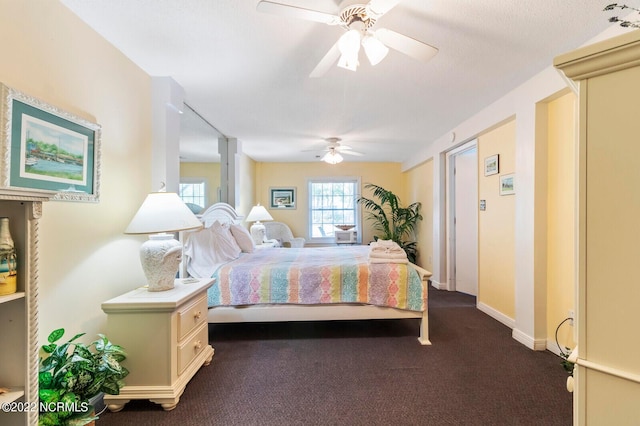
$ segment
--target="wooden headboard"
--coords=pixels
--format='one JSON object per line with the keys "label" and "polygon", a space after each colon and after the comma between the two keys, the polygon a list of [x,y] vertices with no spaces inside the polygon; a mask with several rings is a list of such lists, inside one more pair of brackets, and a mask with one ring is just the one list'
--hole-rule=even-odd
{"label": "wooden headboard", "polygon": [[205,228],[210,227],[216,220],[222,223],[232,223],[239,224],[244,217],[238,214],[236,210],[230,205],[226,203],[220,202],[212,205],[208,208],[200,215],[200,219],[203,223]]}

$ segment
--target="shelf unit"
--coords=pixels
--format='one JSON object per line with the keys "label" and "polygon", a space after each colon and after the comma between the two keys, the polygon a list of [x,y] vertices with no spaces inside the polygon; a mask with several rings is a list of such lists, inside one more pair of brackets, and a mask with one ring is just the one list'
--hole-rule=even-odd
{"label": "shelf unit", "polygon": [[8,388],[9,392],[0,395],[0,403],[19,402],[33,404],[28,406],[31,410],[20,412],[6,412],[0,409],[0,424],[9,426],[16,425],[36,425],[38,421],[38,367],[39,359],[38,348],[38,244],[39,220],[42,214],[42,202],[48,200],[48,196],[35,193],[0,188],[0,217],[9,217],[10,231],[16,247],[18,266],[17,292],[9,295],[0,296],[0,371],[0,387]]}

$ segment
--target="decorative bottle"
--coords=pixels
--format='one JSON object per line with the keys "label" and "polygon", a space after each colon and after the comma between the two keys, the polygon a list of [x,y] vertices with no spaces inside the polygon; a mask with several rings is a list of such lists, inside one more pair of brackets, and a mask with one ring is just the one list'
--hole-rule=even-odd
{"label": "decorative bottle", "polygon": [[17,258],[14,243],[10,233],[9,218],[5,217],[1,217],[0,220],[0,296],[15,293],[17,288]]}

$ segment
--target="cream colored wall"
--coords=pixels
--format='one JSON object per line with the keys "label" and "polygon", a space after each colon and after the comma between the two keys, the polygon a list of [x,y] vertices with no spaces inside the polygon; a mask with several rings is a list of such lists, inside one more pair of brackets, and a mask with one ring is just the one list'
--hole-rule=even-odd
{"label": "cream colored wall", "polygon": [[[558,326],[568,315],[569,309],[575,312],[576,282],[576,263],[575,230],[577,189],[576,184],[576,157],[577,153],[575,123],[576,96],[571,92],[548,103],[547,107],[548,115],[548,179],[547,192],[548,196],[547,211],[547,334],[550,348],[555,346],[555,331]],[[566,322],[558,331],[558,340],[562,348],[573,348],[575,344],[573,338],[573,328]]]}
{"label": "cream colored wall", "polygon": [[151,104],[150,97],[150,78],[57,1],[44,0],[14,1],[3,0],[0,4],[0,39],[4,41],[0,60],[0,81],[57,107],[102,125],[102,171],[99,203],[44,202],[40,231],[39,276],[39,310],[40,340],[44,343],[49,332],[58,327],[66,327],[69,338],[76,332],[85,331],[90,339],[104,330],[106,318],[100,307],[101,302],[142,284],[144,279],[138,256],[139,245],[144,238],[123,236],[123,231],[150,189]]}
{"label": "cream colored wall", "polygon": [[433,248],[433,161],[431,160],[414,167],[403,174],[405,181],[405,193],[402,195],[405,206],[414,202],[421,202],[421,209],[423,220],[419,222],[417,231],[418,253],[417,264],[422,267],[430,271],[432,270]]}
{"label": "cream colored wall", "polygon": [[[256,163],[256,189],[255,201],[268,207],[269,201],[269,187],[297,187],[297,208],[290,210],[269,210],[274,220],[287,223],[295,236],[302,236],[308,239],[307,225],[308,221],[308,201],[307,179],[311,177],[343,176],[360,177],[363,186],[367,183],[371,183],[381,186],[398,194],[404,193],[402,176],[399,163],[370,163],[345,161],[337,165],[330,165],[319,161],[311,163]],[[363,243],[373,240],[373,233],[367,221],[363,222]],[[370,193],[365,192],[364,196],[370,196]]]}
{"label": "cream colored wall", "polygon": [[207,196],[208,198],[206,207],[218,201],[218,192],[220,185],[220,163],[180,162],[180,177],[195,178],[207,178],[208,186]]}
{"label": "cream colored wall", "polygon": [[[516,121],[512,120],[507,123],[478,137],[478,151],[479,173],[478,196],[480,200],[486,200],[486,211],[479,211],[478,236],[478,303],[486,306],[509,318],[515,318],[515,199],[516,195],[499,195],[499,176],[515,172],[515,147]],[[499,174],[484,177],[484,159],[495,154],[499,154]],[[514,178],[517,195],[517,173]]]}

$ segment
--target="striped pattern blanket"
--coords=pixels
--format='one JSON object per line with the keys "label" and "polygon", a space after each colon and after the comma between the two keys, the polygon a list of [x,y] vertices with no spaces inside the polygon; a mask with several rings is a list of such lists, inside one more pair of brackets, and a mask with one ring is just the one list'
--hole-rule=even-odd
{"label": "striped pattern blanket", "polygon": [[347,246],[340,247],[262,249],[249,254],[244,253],[237,259],[219,267],[213,276],[216,280],[208,294],[209,307],[263,304],[308,304],[361,303],[415,311],[425,311],[427,301],[427,288],[411,265],[392,263],[369,264],[368,260],[369,246]]}

